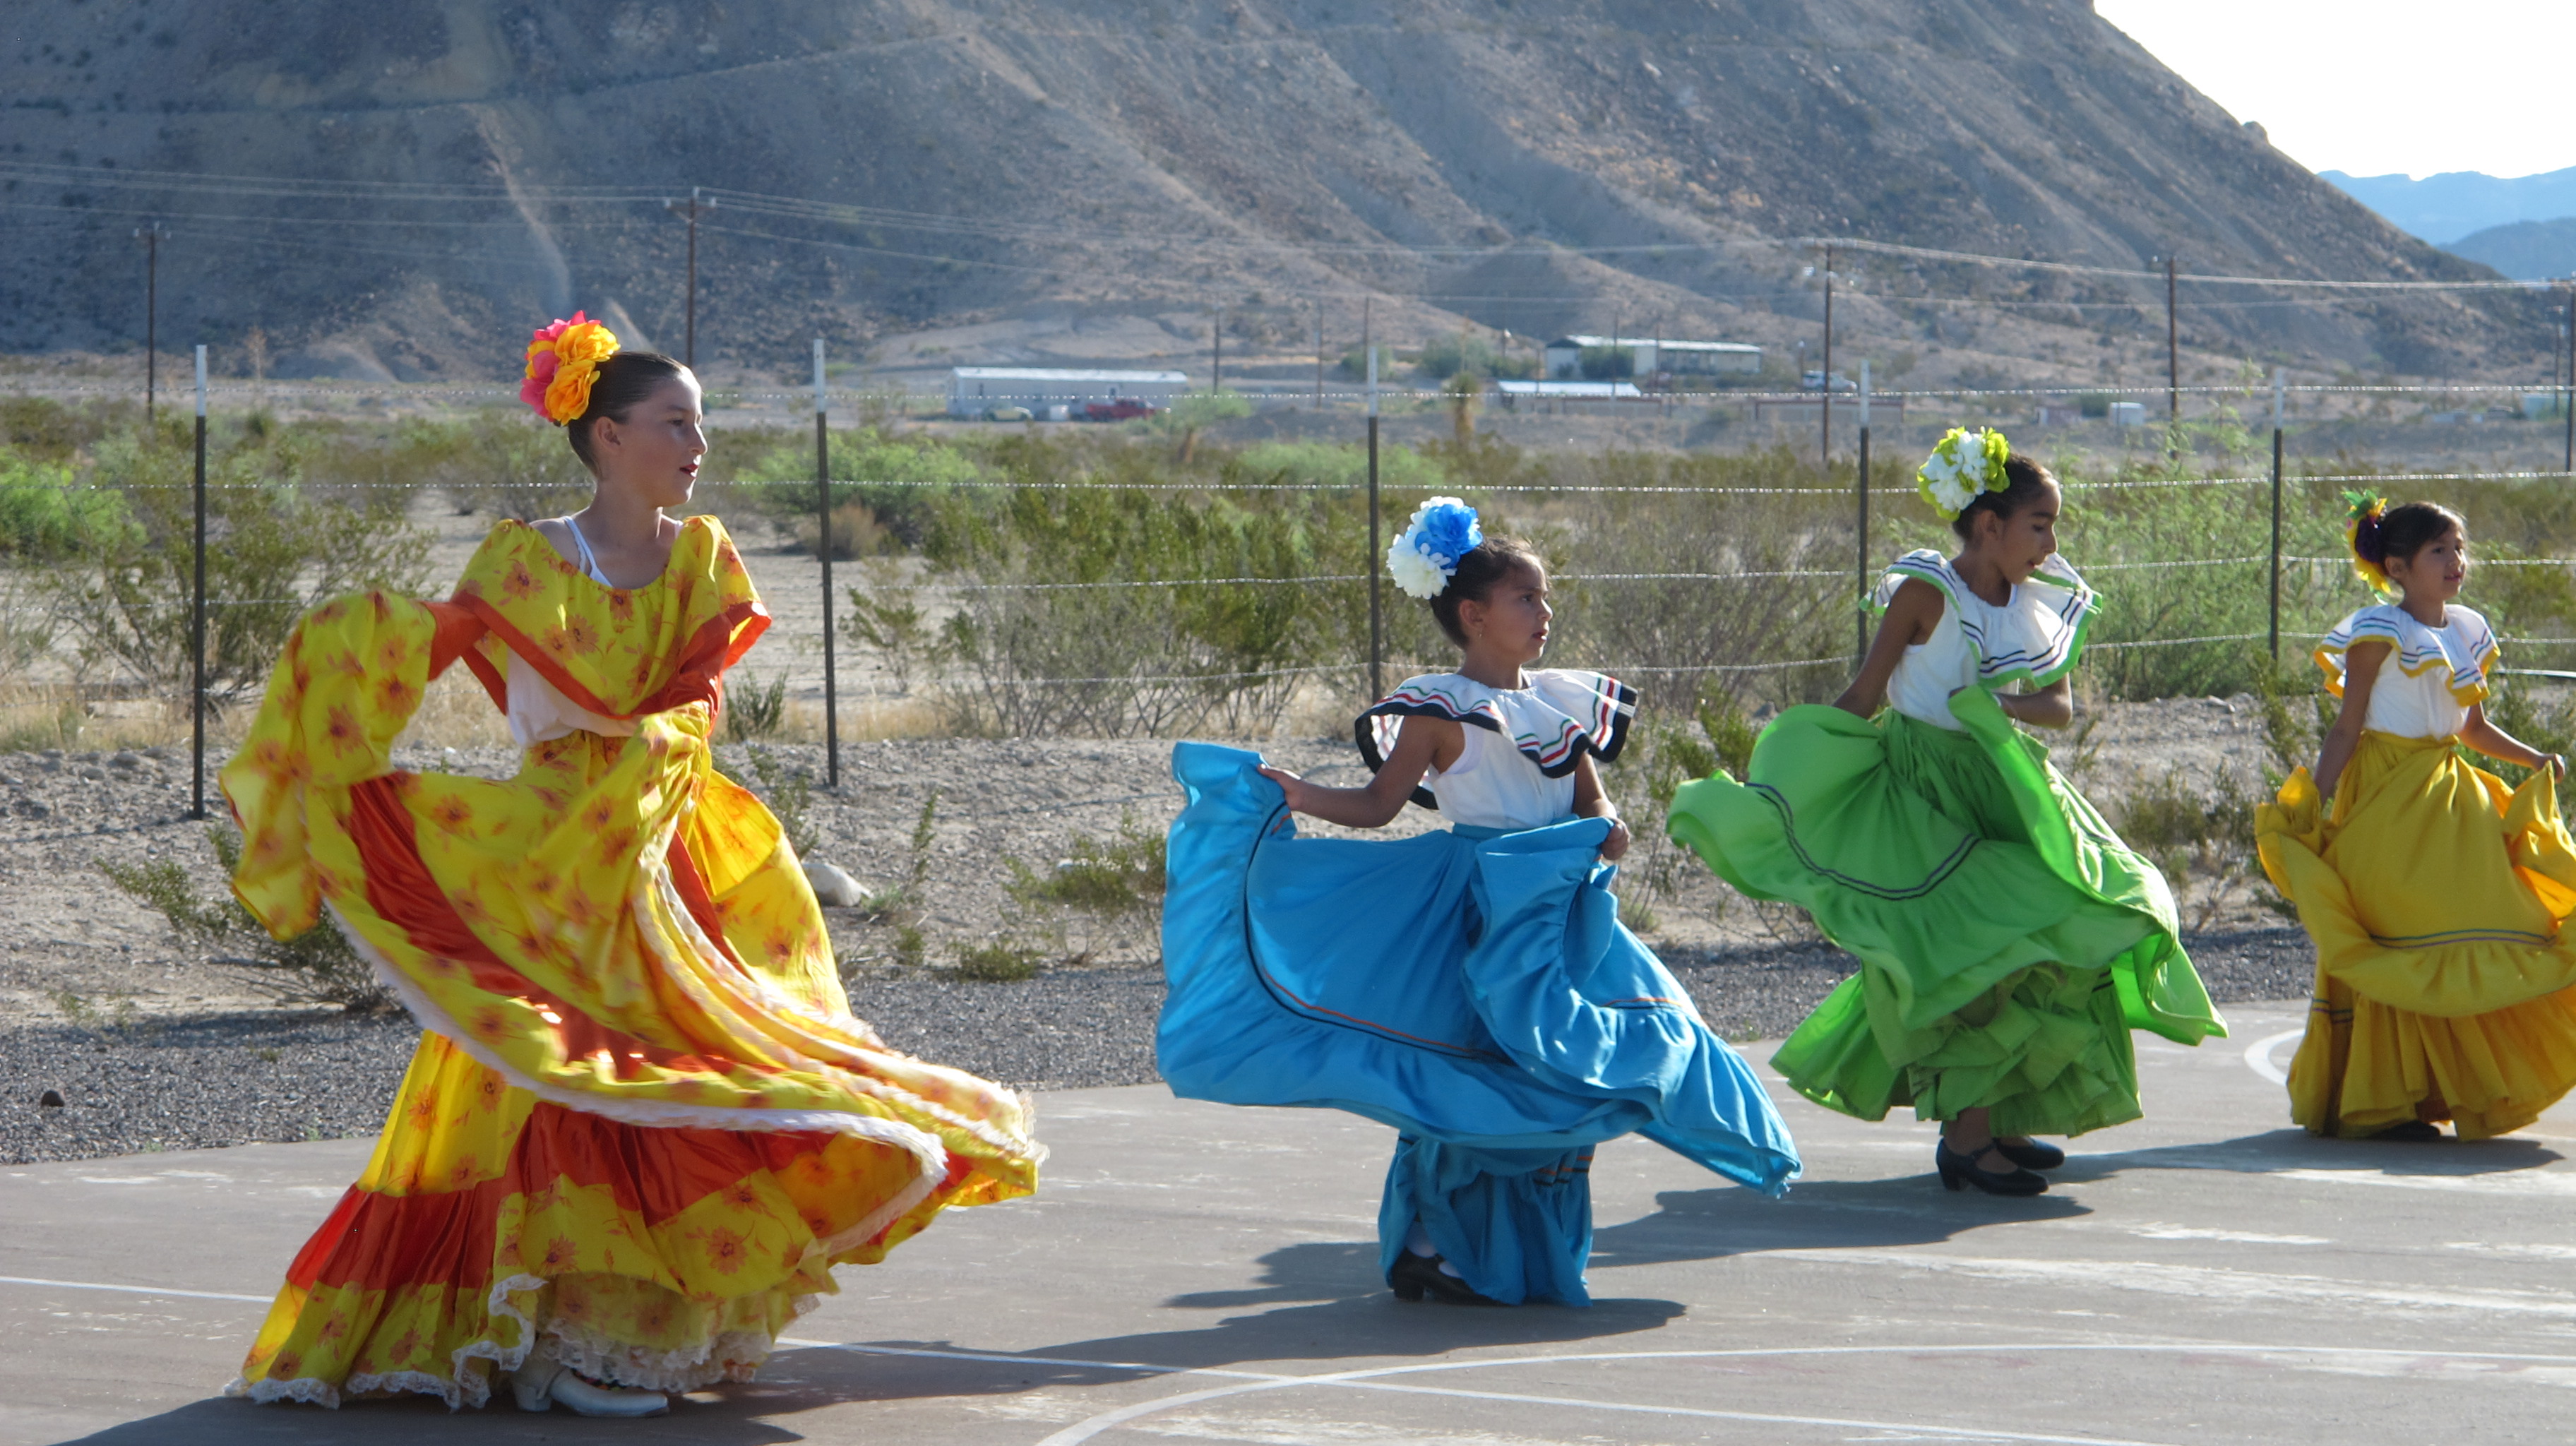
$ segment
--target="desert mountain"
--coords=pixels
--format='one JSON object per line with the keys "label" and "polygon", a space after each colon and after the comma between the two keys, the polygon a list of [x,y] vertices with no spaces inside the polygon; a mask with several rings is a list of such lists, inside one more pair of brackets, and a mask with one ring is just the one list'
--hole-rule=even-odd
{"label": "desert mountain", "polygon": [[2508,277],[2529,280],[2566,277],[2576,273],[2576,215],[2540,221],[2518,221],[2485,228],[2446,244],[2444,249],[2492,267]]}
{"label": "desert mountain", "polygon": [[[1340,349],[1366,296],[1384,331],[1419,336],[1468,322],[1529,335],[1584,328],[1724,336],[1786,347],[1815,335],[1820,300],[1801,238],[1824,235],[2141,270],[2176,252],[2185,271],[2308,277],[2465,278],[2492,274],[2413,239],[2270,147],[2077,0],[747,0],[427,0],[376,7],[307,0],[90,0],[14,7],[0,51],[0,208],[11,258],[0,278],[0,350],[129,349],[142,338],[140,225],[162,223],[162,343],[210,340],[237,370],[252,327],[271,339],[279,371],[409,377],[506,375],[529,323],[583,306],[665,350],[681,347],[684,229],[663,204],[702,186],[700,358],[788,376],[816,333],[844,353],[930,328],[974,340],[971,361],[1195,351],[1216,306],[1249,350],[1309,348],[1318,301]],[[2162,283],[1844,252],[1837,321],[1847,342],[1942,373],[2078,372],[2106,357],[2162,355]],[[2328,299],[2186,285],[2186,344],[2202,355],[2434,373],[2534,366],[2550,342],[2547,302],[2483,293]]]}

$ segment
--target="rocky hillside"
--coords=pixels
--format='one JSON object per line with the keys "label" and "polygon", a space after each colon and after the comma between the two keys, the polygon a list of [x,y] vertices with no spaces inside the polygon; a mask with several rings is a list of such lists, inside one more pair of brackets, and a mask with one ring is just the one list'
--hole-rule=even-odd
{"label": "rocky hillside", "polygon": [[[706,186],[720,201],[701,229],[700,357],[787,376],[816,332],[887,363],[1197,354],[1215,306],[1253,359],[1309,350],[1318,300],[1339,351],[1366,296],[1385,331],[1415,338],[1470,322],[1525,334],[1618,327],[1793,345],[1815,335],[1820,301],[1795,238],[1822,234],[2138,268],[2174,251],[2188,270],[2309,276],[2464,277],[2490,273],[2411,239],[2274,150],[2076,0],[1593,0],[730,0],[720,7],[639,0],[446,0],[381,8],[303,0],[87,0],[16,8],[0,51],[0,203],[12,254],[0,277],[0,351],[128,350],[141,340],[139,225],[163,221],[163,343],[208,340],[237,372],[259,327],[277,374],[492,377],[510,370],[526,325],[582,305],[665,350],[680,348],[683,229],[662,203]],[[1840,343],[1916,380],[2161,371],[2161,284],[1846,256]],[[2236,357],[2453,374],[2537,366],[2550,341],[2546,303],[2471,294],[2275,306],[2244,292],[2186,287],[2186,343],[2208,367]]]}

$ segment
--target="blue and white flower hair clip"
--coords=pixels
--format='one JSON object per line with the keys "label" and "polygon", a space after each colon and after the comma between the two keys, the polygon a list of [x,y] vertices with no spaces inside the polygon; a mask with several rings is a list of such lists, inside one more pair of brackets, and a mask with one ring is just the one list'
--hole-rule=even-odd
{"label": "blue and white flower hair clip", "polygon": [[1476,512],[1457,497],[1431,497],[1418,507],[1405,531],[1391,544],[1387,556],[1388,570],[1399,589],[1416,598],[1428,600],[1442,593],[1462,558],[1484,541]]}

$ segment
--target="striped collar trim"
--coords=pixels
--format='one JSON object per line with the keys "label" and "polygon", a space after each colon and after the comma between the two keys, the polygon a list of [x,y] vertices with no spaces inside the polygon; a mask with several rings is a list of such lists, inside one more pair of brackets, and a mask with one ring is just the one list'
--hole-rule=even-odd
{"label": "striped collar trim", "polygon": [[2431,628],[2393,602],[2361,608],[2338,623],[2313,654],[2326,676],[2328,691],[2341,698],[2345,685],[2345,657],[2352,645],[2365,640],[2388,641],[2394,648],[2397,665],[2408,678],[2419,677],[2438,668],[2446,670],[2446,686],[2460,706],[2474,706],[2487,696],[2486,674],[2501,650],[2489,622],[2474,610],[2455,603],[2447,607],[2448,624],[2442,629]]}
{"label": "striped collar trim", "polygon": [[2000,607],[1977,597],[1945,557],[1932,549],[1917,549],[1890,563],[1870,601],[1874,611],[1884,611],[1905,579],[1923,580],[1942,591],[1976,659],[1979,680],[1990,687],[2019,679],[2044,687],[2074,669],[2101,599],[2061,555],[2051,554],[2029,580],[2015,588],[2011,600]]}
{"label": "striped collar trim", "polygon": [[[1611,762],[1622,752],[1638,700],[1636,692],[1605,673],[1549,668],[1529,672],[1530,688],[1499,691],[1455,673],[1416,676],[1407,680],[1355,720],[1354,737],[1361,756],[1372,772],[1384,765],[1405,717],[1438,717],[1488,730],[1506,739],[1545,776],[1556,779],[1572,773],[1586,754]],[[1427,807],[1436,807],[1430,789],[1418,786],[1413,798]]]}

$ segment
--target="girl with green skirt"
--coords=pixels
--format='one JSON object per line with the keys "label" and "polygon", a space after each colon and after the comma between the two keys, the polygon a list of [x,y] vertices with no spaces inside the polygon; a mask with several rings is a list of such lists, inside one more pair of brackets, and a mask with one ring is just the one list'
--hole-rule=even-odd
{"label": "girl with green skirt", "polygon": [[2073,718],[2069,681],[2099,599],[2055,550],[2061,491],[2044,466],[2011,451],[2000,433],[1952,430],[1918,474],[1922,494],[1962,540],[1956,558],[1921,549],[1892,562],[1870,601],[1883,620],[1856,679],[1834,704],[1790,707],[1763,729],[1741,783],[1722,772],[1682,787],[1667,827],[1747,897],[1796,903],[1861,965],[1789,1037],[1772,1060],[1795,1090],[1821,1105],[1873,1121],[1900,1103],[1944,1125],[1934,1160],[1944,1186],[2034,1196],[2066,1156],[2032,1135],[2075,1135],[2140,1117],[2131,1028],[2189,1045],[2226,1032],[2178,939],[2174,898],[2157,869],[2125,844],[2015,723],[2061,729]]}

